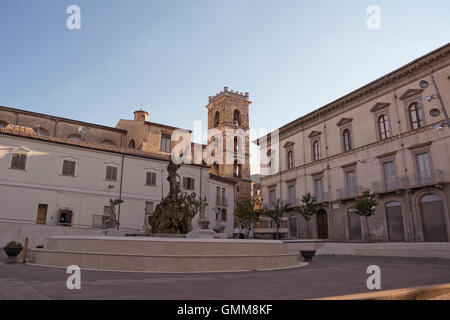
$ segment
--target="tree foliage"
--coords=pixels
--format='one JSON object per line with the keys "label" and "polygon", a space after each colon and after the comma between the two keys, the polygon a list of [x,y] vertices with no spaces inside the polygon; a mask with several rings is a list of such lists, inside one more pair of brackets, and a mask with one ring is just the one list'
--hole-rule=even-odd
{"label": "tree foliage", "polygon": [[259,207],[260,201],[259,199],[255,199],[248,197],[244,197],[237,201],[236,204],[235,211],[236,225],[240,226],[247,230],[247,236],[253,224],[260,219],[261,211],[255,208]]}
{"label": "tree foliage", "polygon": [[316,201],[316,198],[311,196],[310,192],[309,192],[303,196],[301,200],[302,204],[298,207],[297,211],[306,221],[307,231],[307,235],[309,238],[309,224],[308,222],[310,221],[314,214],[316,214],[319,206]]}
{"label": "tree foliage", "polygon": [[361,197],[359,197],[356,201],[355,209],[355,213],[360,216],[364,216],[366,220],[367,231],[368,239],[370,240],[371,238],[369,225],[368,220],[368,218],[376,213],[377,202],[375,199],[375,194],[374,194],[369,191],[364,191]]}
{"label": "tree foliage", "polygon": [[275,203],[273,209],[269,209],[265,207],[262,211],[263,215],[268,217],[272,219],[275,223],[277,227],[276,230],[276,239],[279,239],[279,228],[281,224],[282,219],[284,215],[288,210],[289,206],[287,204],[283,205],[281,203],[279,199],[276,204]]}

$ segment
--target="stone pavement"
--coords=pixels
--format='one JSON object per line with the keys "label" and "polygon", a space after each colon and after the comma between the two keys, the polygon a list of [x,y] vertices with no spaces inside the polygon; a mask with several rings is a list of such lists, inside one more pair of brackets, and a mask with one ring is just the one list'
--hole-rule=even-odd
{"label": "stone pavement", "polygon": [[81,290],[67,290],[66,283],[68,276],[64,269],[18,264],[5,264],[6,258],[3,251],[0,255],[0,299],[195,299],[242,300],[254,299],[258,300],[271,299],[306,299],[367,292],[366,281],[369,276],[366,272],[367,267],[374,264],[380,266],[382,290],[386,290],[444,283],[450,283],[450,260],[446,259],[375,257],[335,256],[316,256],[311,264],[301,268],[272,271],[226,273],[184,274],[158,274],[93,271],[81,270]]}

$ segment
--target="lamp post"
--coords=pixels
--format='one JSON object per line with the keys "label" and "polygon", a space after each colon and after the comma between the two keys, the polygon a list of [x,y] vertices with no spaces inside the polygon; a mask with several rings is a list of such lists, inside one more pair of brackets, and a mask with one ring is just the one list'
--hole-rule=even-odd
{"label": "lamp post", "polygon": [[[438,87],[435,78],[433,74],[432,73],[431,77],[433,85],[437,93],[431,96],[426,96],[425,99],[430,102],[434,99],[438,99],[440,103],[442,111],[445,117],[445,121],[450,131],[450,120],[443,101]],[[428,83],[426,80],[422,80],[421,82],[420,80],[419,86],[423,89],[429,88],[428,87]]]}

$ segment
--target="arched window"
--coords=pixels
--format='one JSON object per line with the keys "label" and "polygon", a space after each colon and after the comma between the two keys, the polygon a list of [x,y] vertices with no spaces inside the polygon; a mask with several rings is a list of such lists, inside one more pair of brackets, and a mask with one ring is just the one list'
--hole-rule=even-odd
{"label": "arched window", "polygon": [[233,115],[233,121],[234,125],[239,126],[241,125],[241,115],[239,110],[235,109]]}
{"label": "arched window", "polygon": [[82,140],[82,136],[79,134],[72,134],[68,136],[68,140],[73,141],[81,142]]}
{"label": "arched window", "polygon": [[235,136],[234,139],[234,152],[235,156],[237,155],[239,148],[238,137]]}
{"label": "arched window", "polygon": [[288,169],[293,169],[294,166],[293,153],[290,149],[290,151],[288,151],[287,155],[287,159]]}
{"label": "arched window", "polygon": [[9,124],[5,121],[0,120],[0,128],[6,128],[8,125]]}
{"label": "arched window", "polygon": [[379,116],[378,121],[378,126],[380,137],[380,139],[385,139],[390,137],[391,135],[389,123],[387,116],[388,115],[382,114],[384,115]]}
{"label": "arched window", "polygon": [[410,123],[413,130],[416,129],[423,127],[424,124],[422,111],[420,106],[416,101],[409,106]]}
{"label": "arched window", "polygon": [[235,160],[234,163],[234,177],[239,178],[241,178],[241,175],[242,165],[238,163],[238,160]]}
{"label": "arched window", "polygon": [[218,111],[217,110],[214,116],[214,126],[218,126],[219,124],[220,119],[220,115]]}
{"label": "arched window", "polygon": [[344,152],[346,152],[352,150],[352,140],[351,133],[350,129],[345,129],[342,134],[343,136],[343,142]]}
{"label": "arched window", "polygon": [[130,141],[128,145],[128,149],[129,148],[135,149],[136,147],[135,141],[133,139],[131,140]]}
{"label": "arched window", "polygon": [[34,129],[35,134],[41,136],[48,136],[49,134],[48,130],[45,129],[41,127],[38,127]]}
{"label": "arched window", "polygon": [[319,140],[317,140],[313,142],[313,160],[315,161],[319,161],[320,159],[320,145]]}

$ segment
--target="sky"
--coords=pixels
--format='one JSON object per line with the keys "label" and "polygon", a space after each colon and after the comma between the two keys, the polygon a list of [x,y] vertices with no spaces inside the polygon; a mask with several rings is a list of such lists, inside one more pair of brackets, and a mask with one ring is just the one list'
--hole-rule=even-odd
{"label": "sky", "polygon": [[[449,42],[450,34],[450,0],[368,0],[323,0],[311,1],[289,0],[70,0],[0,0],[0,105],[110,126],[115,126],[119,119],[132,119],[134,110],[142,108],[149,112],[150,121],[193,130],[195,121],[202,121],[206,131],[208,96],[216,94],[226,86],[230,89],[250,93],[250,126],[258,132],[270,131],[314,110]],[[68,29],[66,23],[70,15],[66,11],[70,5],[77,5],[81,10],[80,29]],[[366,22],[373,15],[366,10],[373,5],[378,6],[381,12],[379,29],[369,29]],[[252,146],[251,154],[257,153],[256,146]],[[258,165],[252,165],[252,170],[257,173]]]}

